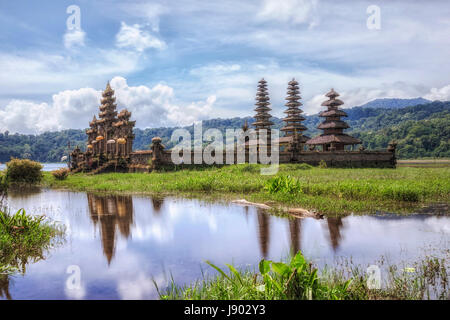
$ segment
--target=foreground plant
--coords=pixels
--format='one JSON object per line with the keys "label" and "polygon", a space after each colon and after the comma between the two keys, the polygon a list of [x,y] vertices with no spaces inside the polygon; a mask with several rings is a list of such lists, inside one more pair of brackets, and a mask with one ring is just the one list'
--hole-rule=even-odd
{"label": "foreground plant", "polygon": [[206,280],[189,287],[179,288],[172,282],[166,294],[161,294],[160,299],[201,299],[224,300],[239,299],[256,300],[261,299],[265,300],[296,299],[302,300],[313,299],[327,299],[336,300],[357,298],[353,291],[348,288],[353,280],[326,282],[318,277],[318,269],[313,267],[311,263],[307,262],[300,251],[288,263],[278,262],[263,259],[259,264],[259,273],[241,272],[231,265],[227,264],[231,274],[226,274],[223,270],[208,261],[209,265],[218,271],[220,275],[212,280]]}
{"label": "foreground plant", "polygon": [[428,258],[415,265],[413,273],[407,268],[389,267],[387,280],[384,286],[377,289],[369,288],[364,270],[352,266],[347,273],[342,270],[328,270],[324,268],[321,272],[309,262],[308,262],[299,251],[288,263],[261,260],[259,264],[259,272],[239,271],[231,265],[227,264],[229,270],[228,274],[222,269],[208,261],[206,263],[219,272],[217,277],[200,281],[188,286],[180,287],[175,284],[173,279],[166,291],[162,294],[157,287],[161,299],[206,300],[346,300],[389,299],[448,299],[450,294],[448,290],[448,276],[449,266],[444,259]]}
{"label": "foreground plant", "polygon": [[10,298],[8,290],[9,276],[17,272],[25,273],[27,264],[36,262],[45,258],[45,253],[63,240],[64,231],[64,227],[50,222],[43,216],[37,216],[27,215],[25,210],[21,209],[14,214],[10,214],[4,209],[0,209],[0,296],[4,295],[8,298]]}

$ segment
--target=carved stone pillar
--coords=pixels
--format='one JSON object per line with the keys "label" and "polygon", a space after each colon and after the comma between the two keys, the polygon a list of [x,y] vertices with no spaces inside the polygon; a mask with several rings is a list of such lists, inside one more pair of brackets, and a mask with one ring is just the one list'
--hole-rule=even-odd
{"label": "carved stone pillar", "polygon": [[152,163],[151,165],[153,170],[160,168],[163,163],[163,159],[162,158],[164,149],[164,145],[162,145],[160,137],[154,137],[152,140],[151,151],[152,149]]}

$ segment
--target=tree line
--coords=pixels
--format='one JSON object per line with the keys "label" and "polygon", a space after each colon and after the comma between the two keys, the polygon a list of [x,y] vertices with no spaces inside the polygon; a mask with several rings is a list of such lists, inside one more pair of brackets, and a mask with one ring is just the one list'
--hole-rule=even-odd
{"label": "tree line", "polygon": [[[406,159],[425,157],[450,157],[450,102],[442,102],[436,101],[428,104],[395,109],[356,107],[346,110],[348,117],[343,119],[349,123],[350,128],[345,132],[361,139],[365,148],[370,149],[385,149],[391,140],[397,140],[398,157]],[[58,162],[63,155],[67,155],[69,140],[72,147],[78,144],[83,151],[86,146],[86,135],[84,131],[71,129],[57,132],[47,132],[37,135],[0,133],[0,162],[6,162],[12,158],[21,158],[30,159],[42,162]],[[170,139],[175,127],[163,127],[161,128],[134,129],[135,139],[133,147],[136,150],[148,149],[153,137],[159,136],[167,148],[173,147],[174,143]],[[204,130],[215,127],[225,133],[226,128],[241,128],[246,119],[250,127],[254,119],[250,117],[243,118],[235,117],[236,118],[204,120],[202,124]],[[322,132],[316,128],[322,120],[318,115],[306,116],[304,125],[309,129],[303,133],[311,138]],[[274,128],[279,129],[283,126],[283,120],[273,117]],[[193,125],[185,127],[193,135]]]}

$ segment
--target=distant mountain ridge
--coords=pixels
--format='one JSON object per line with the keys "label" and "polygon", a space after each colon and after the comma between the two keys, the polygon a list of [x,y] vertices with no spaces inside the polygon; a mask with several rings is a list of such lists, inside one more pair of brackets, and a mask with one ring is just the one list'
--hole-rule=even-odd
{"label": "distant mountain ridge", "polygon": [[369,108],[376,108],[397,109],[412,106],[431,103],[432,101],[419,97],[417,98],[408,99],[390,98],[382,98],[373,100],[367,103],[360,106],[356,106],[354,107]]}

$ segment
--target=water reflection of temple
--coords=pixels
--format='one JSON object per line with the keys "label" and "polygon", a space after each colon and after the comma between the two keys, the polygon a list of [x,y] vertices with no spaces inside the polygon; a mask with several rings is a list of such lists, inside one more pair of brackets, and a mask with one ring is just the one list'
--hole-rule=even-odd
{"label": "water reflection of temple", "polygon": [[299,219],[290,219],[289,221],[290,241],[291,242],[290,247],[291,254],[295,254],[299,251],[301,250],[301,220]]}
{"label": "water reflection of temple", "polygon": [[114,255],[117,230],[125,239],[129,237],[131,233],[131,226],[133,222],[133,208],[131,196],[96,196],[92,194],[88,194],[88,204],[91,218],[95,226],[99,225],[103,250],[109,265]]}
{"label": "water reflection of temple", "polygon": [[343,224],[342,221],[343,220],[339,217],[329,217],[327,218],[327,222],[329,233],[331,246],[335,252],[339,246],[339,244],[341,240],[341,235],[340,230]]}
{"label": "water reflection of temple", "polygon": [[152,198],[153,212],[158,215],[160,214],[162,206],[164,202],[164,199],[162,198]]}
{"label": "water reflection of temple", "polygon": [[269,215],[264,211],[266,210],[260,209],[258,207],[257,212],[258,227],[259,233],[259,242],[262,258],[266,258],[268,254],[268,250],[270,243],[270,219]]}
{"label": "water reflection of temple", "polygon": [[[256,209],[258,229],[258,239],[261,255],[263,258],[267,258],[270,245],[270,238],[271,216],[262,209]],[[291,254],[294,254],[301,250],[302,219],[288,219],[290,250]],[[341,217],[327,217],[327,226],[329,237],[330,245],[335,252],[339,246],[342,237],[341,234],[341,229],[343,225]]]}
{"label": "water reflection of temple", "polygon": [[8,300],[10,300],[12,299],[11,295],[9,291],[9,280],[10,280],[8,275],[0,275],[0,297],[4,297]]}
{"label": "water reflection of temple", "polygon": [[[118,195],[100,196],[92,194],[87,194],[90,215],[95,227],[99,227],[104,255],[105,255],[109,265],[114,256],[117,237],[119,235],[126,239],[131,236],[131,227],[133,223],[133,201],[131,196],[122,196]],[[164,198],[151,198],[154,214],[160,214],[161,209],[164,202]]]}
{"label": "water reflection of temple", "polygon": [[[270,235],[271,217],[265,210],[261,209],[257,209],[258,233],[258,237],[261,254],[262,258],[267,258],[270,245]],[[289,219],[290,247],[291,253],[297,253],[301,248],[301,220],[297,219]]]}

